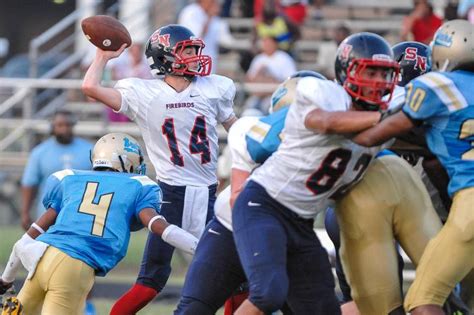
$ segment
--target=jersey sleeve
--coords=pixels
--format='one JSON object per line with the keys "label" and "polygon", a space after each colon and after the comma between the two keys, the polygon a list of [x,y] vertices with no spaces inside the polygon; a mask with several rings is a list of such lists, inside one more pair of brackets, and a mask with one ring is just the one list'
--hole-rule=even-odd
{"label": "jersey sleeve", "polygon": [[39,163],[40,153],[38,149],[34,149],[31,154],[26,166],[25,170],[23,174],[21,182],[22,186],[28,186],[30,187],[39,185],[41,181],[41,176]]}
{"label": "jersey sleeve", "polygon": [[160,187],[153,181],[146,176],[138,176],[133,179],[138,180],[141,184],[141,188],[136,200],[137,200],[135,210],[135,214],[137,218],[139,213],[146,208],[151,208],[158,212],[160,212],[162,200],[162,193]]}
{"label": "jersey sleeve", "polygon": [[243,117],[233,124],[229,131],[228,138],[228,146],[230,150],[232,158],[232,168],[250,172],[258,165],[255,161],[253,161],[247,149],[246,138],[246,134],[251,128],[259,119],[255,117]]}
{"label": "jersey sleeve", "polygon": [[429,122],[429,120],[447,111],[451,107],[457,107],[457,103],[463,102],[456,95],[454,84],[448,79],[437,73],[431,73],[419,77],[409,83],[406,87],[406,99],[402,110],[409,118],[415,121],[425,121]]}
{"label": "jersey sleeve", "polygon": [[67,173],[64,172],[71,170],[66,170],[57,172],[49,176],[46,182],[45,189],[43,197],[43,205],[46,209],[53,208],[58,214],[61,210],[62,200],[62,194],[61,183],[63,179]]}
{"label": "jersey sleeve", "polygon": [[313,110],[318,108],[327,111],[347,111],[350,105],[350,100],[347,94],[342,88],[332,81],[319,79],[312,77],[307,77],[300,80],[297,85],[296,92],[296,104],[304,120],[307,114]]}
{"label": "jersey sleeve", "polygon": [[141,85],[139,79],[135,78],[128,78],[117,81],[114,87],[116,89],[120,92],[122,101],[121,102],[121,106],[118,112],[124,114],[134,122],[138,114],[140,104],[143,99],[143,93],[140,93],[139,90]]}
{"label": "jersey sleeve", "polygon": [[219,98],[217,120],[221,123],[225,122],[234,116],[235,116],[233,108],[233,103],[236,91],[235,85],[234,85],[233,81],[227,78],[221,77],[223,78],[222,83],[219,90],[221,91],[221,98]]}
{"label": "jersey sleeve", "polygon": [[396,86],[393,92],[392,97],[388,105],[388,108],[394,110],[399,109],[404,105],[406,96],[405,89],[405,88],[400,86]]}

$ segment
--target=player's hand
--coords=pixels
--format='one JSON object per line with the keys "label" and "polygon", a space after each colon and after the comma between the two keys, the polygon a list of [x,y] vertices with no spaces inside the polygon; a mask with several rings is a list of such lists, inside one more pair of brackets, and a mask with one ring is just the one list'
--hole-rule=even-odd
{"label": "player's hand", "polygon": [[2,281],[4,280],[0,278],[0,295],[2,295],[4,294],[12,287],[13,283],[14,282],[8,282]]}
{"label": "player's hand", "polygon": [[97,48],[96,53],[96,58],[98,58],[108,60],[116,58],[121,55],[126,48],[127,48],[127,44],[124,43],[117,51],[106,51],[99,48]]}
{"label": "player's hand", "polygon": [[385,110],[379,110],[379,111],[381,115],[379,121],[379,123],[386,119],[387,118],[397,113],[402,110],[403,106],[403,104],[399,105],[401,106],[396,106],[396,107]]}

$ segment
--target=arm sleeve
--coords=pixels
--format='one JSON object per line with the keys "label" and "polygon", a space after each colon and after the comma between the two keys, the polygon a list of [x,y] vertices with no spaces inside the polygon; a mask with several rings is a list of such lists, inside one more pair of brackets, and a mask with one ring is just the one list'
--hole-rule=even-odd
{"label": "arm sleeve", "polygon": [[252,117],[243,117],[238,120],[231,128],[228,135],[228,146],[231,152],[232,160],[232,168],[250,172],[258,165],[255,161],[253,161],[247,149],[246,137],[247,131],[251,129],[251,128],[257,120]]}
{"label": "arm sleeve", "polygon": [[298,108],[304,121],[309,112],[317,108],[327,111],[348,111],[350,104],[350,99],[342,87],[331,81],[319,79],[312,77],[301,78],[297,85],[296,92],[296,100],[295,104]]}
{"label": "arm sleeve", "polygon": [[140,85],[141,87],[139,80],[135,78],[126,79],[120,80],[115,84],[114,88],[118,90],[121,94],[122,100],[120,109],[118,112],[123,114],[133,121],[135,121],[138,114],[140,101],[143,99],[139,97],[144,93],[139,93]]}
{"label": "arm sleeve", "polygon": [[43,204],[46,209],[52,208],[58,213],[61,211],[62,197],[61,180],[56,177],[54,173],[48,177],[46,184],[43,200]]}
{"label": "arm sleeve", "polygon": [[221,123],[225,122],[234,116],[235,116],[233,108],[233,103],[236,91],[235,85],[232,80],[228,79],[224,87],[222,95],[219,101],[217,120]]}
{"label": "arm sleeve", "polygon": [[41,176],[39,164],[39,157],[40,155],[37,149],[34,149],[29,159],[22,177],[22,181],[21,182],[22,186],[36,186],[40,184],[41,180]]}
{"label": "arm sleeve", "polygon": [[[428,122],[434,117],[439,115],[443,112],[447,111],[448,105],[443,102],[438,96],[435,89],[431,88],[427,83],[430,83],[429,78],[423,78],[423,81],[418,78],[409,83],[406,87],[406,98],[402,110],[412,121],[423,121]],[[442,90],[446,88],[441,86],[437,88],[439,93],[444,93]],[[419,78],[426,77],[424,76]]]}
{"label": "arm sleeve", "polygon": [[150,179],[148,180],[154,184],[146,184],[142,186],[139,195],[137,199],[136,211],[135,215],[139,220],[138,216],[141,211],[146,208],[151,208],[159,213],[161,208],[162,197],[162,193],[160,187]]}

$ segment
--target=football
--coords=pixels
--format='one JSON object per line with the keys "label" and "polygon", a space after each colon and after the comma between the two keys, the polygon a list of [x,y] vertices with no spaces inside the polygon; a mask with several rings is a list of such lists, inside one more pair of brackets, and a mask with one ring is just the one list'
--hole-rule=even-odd
{"label": "football", "polygon": [[128,48],[132,42],[131,37],[128,31],[122,23],[116,19],[112,17],[104,15],[96,15],[83,19],[81,23],[82,30],[89,41],[97,47],[103,50],[112,51],[117,51],[125,42]]}

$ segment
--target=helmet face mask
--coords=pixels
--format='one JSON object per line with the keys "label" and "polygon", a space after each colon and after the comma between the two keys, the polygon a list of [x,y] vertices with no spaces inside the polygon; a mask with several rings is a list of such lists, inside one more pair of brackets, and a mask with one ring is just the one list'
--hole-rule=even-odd
{"label": "helmet face mask", "polygon": [[[354,103],[364,110],[376,110],[386,108],[398,79],[399,69],[399,64],[393,60],[393,53],[388,43],[383,38],[376,34],[365,32],[354,34],[348,37],[339,45],[337,53],[335,65],[336,79],[343,87],[352,98]],[[366,74],[376,71],[378,78]]]}
{"label": "helmet face mask", "polygon": [[198,38],[188,29],[179,25],[167,25],[155,31],[150,37],[147,43],[145,52],[153,75],[170,75],[190,77],[199,76],[205,76],[210,74],[212,65],[211,57],[207,55],[202,55],[202,51],[205,46],[204,42]]}
{"label": "helmet face mask", "polygon": [[120,133],[110,133],[99,139],[94,147],[91,155],[91,159],[94,170],[99,169],[111,169],[120,172],[128,173],[145,174],[146,172],[146,166],[144,162],[144,158],[139,143],[132,137],[126,134]]}
{"label": "helmet face mask", "polygon": [[[378,106],[382,109],[386,109],[389,101],[391,100],[393,90],[398,79],[399,70],[394,61],[377,60],[367,59],[354,59],[350,64],[347,70],[347,78],[343,86],[346,90],[356,102],[364,102],[368,105]],[[372,73],[377,72],[381,72],[385,78],[381,80],[372,79],[367,74],[368,72]],[[385,94],[389,94],[389,97],[384,99]]]}

